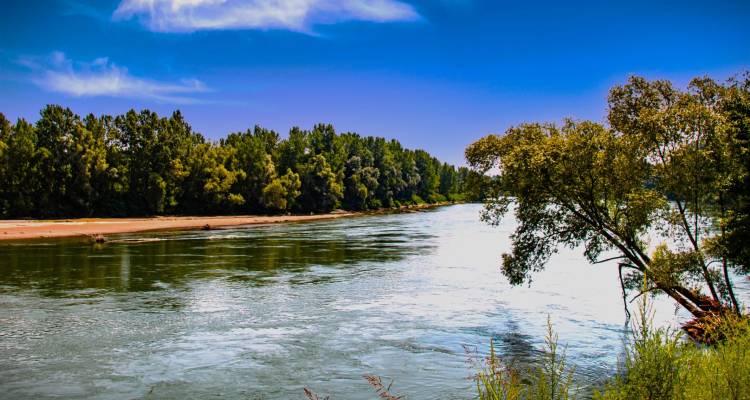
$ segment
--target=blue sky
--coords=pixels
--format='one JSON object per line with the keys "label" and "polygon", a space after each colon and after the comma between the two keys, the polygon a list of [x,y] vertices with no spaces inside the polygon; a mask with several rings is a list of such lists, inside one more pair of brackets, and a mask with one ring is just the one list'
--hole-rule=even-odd
{"label": "blue sky", "polygon": [[311,127],[315,122],[331,122],[339,130],[398,139],[407,147],[424,149],[449,162],[462,164],[464,147],[483,135],[505,131],[508,126],[529,121],[557,121],[564,117],[604,119],[607,89],[633,74],[670,79],[683,86],[693,76],[709,75],[722,80],[750,67],[750,1],[644,1],[610,2],[430,0],[125,0],[85,2],[76,0],[5,1],[0,19],[0,110],[7,118],[36,120],[39,110],[48,103],[64,104],[80,114],[122,113],[131,108],[148,108],[165,115],[180,108],[194,129],[213,139],[260,124],[285,134],[291,126]]}

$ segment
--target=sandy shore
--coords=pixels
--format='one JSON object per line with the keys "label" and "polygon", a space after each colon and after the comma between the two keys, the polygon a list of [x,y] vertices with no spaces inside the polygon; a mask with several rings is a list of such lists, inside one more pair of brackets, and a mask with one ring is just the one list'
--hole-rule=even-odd
{"label": "sandy shore", "polygon": [[313,215],[273,216],[228,216],[206,217],[164,217],[142,218],[97,218],[54,220],[0,220],[0,240],[11,240],[102,235],[161,230],[181,230],[200,229],[207,225],[212,228],[258,224],[269,224],[287,222],[297,222],[339,218],[352,216],[358,213],[338,212],[337,213]]}
{"label": "sandy shore", "polygon": [[348,212],[340,210],[326,214],[304,215],[268,216],[254,216],[250,215],[240,216],[168,216],[137,218],[92,218],[49,220],[0,220],[0,241],[65,237],[89,236],[164,230],[186,230],[201,229],[208,225],[211,229],[225,227],[248,225],[311,221],[333,219],[361,215],[397,212],[411,212],[453,204],[445,202],[432,204],[410,205],[392,209],[386,209],[364,212]]}

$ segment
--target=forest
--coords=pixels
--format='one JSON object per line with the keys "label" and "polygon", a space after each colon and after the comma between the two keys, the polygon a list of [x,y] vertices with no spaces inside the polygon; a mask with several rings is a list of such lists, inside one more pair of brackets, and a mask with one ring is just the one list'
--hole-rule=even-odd
{"label": "forest", "polygon": [[458,168],[440,161],[425,151],[405,149],[398,141],[346,132],[338,135],[331,124],[318,124],[308,131],[293,127],[285,140],[276,132],[259,126],[213,141],[194,131],[178,110],[167,118],[148,110],[131,110],[123,115],[88,115],[82,118],[69,109],[58,105],[49,105],[41,110],[39,119],[33,124],[21,118],[14,125],[0,112],[0,218],[40,217],[141,216],[178,214],[323,213],[339,208],[350,210],[369,210],[414,204],[481,199],[481,183],[489,178],[463,167]]}

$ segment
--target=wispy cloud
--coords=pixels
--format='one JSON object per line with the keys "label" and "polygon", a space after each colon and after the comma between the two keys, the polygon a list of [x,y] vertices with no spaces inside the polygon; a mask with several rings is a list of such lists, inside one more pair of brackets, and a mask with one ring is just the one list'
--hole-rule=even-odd
{"label": "wispy cloud", "polygon": [[41,58],[35,57],[29,57],[18,60],[21,64],[29,68],[33,73],[32,81],[39,86],[47,90],[66,94],[78,97],[91,97],[100,96],[147,99],[163,102],[183,104],[200,102],[188,95],[204,92],[208,90],[205,84],[195,79],[184,79],[177,82],[164,82],[140,78],[132,76],[125,67],[118,66],[107,58],[99,58],[89,62],[75,62],[69,59],[61,52],[53,52],[50,56]]}
{"label": "wispy cloud", "polygon": [[378,22],[411,21],[421,18],[411,5],[397,0],[122,0],[114,14],[114,19],[128,19],[136,17],[150,30],[162,32],[188,32],[200,30],[243,29],[283,29],[309,33],[312,25],[356,20]]}

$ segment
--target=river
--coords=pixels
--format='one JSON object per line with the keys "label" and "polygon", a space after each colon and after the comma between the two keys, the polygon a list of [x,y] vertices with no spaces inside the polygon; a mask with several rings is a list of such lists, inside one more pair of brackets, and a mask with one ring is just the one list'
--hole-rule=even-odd
{"label": "river", "polygon": [[[101,399],[170,398],[304,399],[303,387],[335,399],[375,399],[362,374],[380,375],[386,383],[393,379],[393,391],[413,399],[472,398],[470,353],[486,354],[491,338],[502,356],[522,363],[536,355],[542,345],[549,315],[582,385],[598,382],[614,372],[623,347],[624,315],[615,265],[588,265],[579,250],[562,249],[530,287],[510,287],[499,272],[500,254],[509,249],[509,236],[515,223],[512,218],[497,228],[478,221],[479,204],[448,206],[420,213],[366,216],[319,222],[245,227],[208,231],[145,233],[114,236],[104,245],[94,245],[83,239],[62,239],[0,244],[0,398],[56,398]],[[681,317],[666,299],[656,304],[656,323],[672,324]]]}

